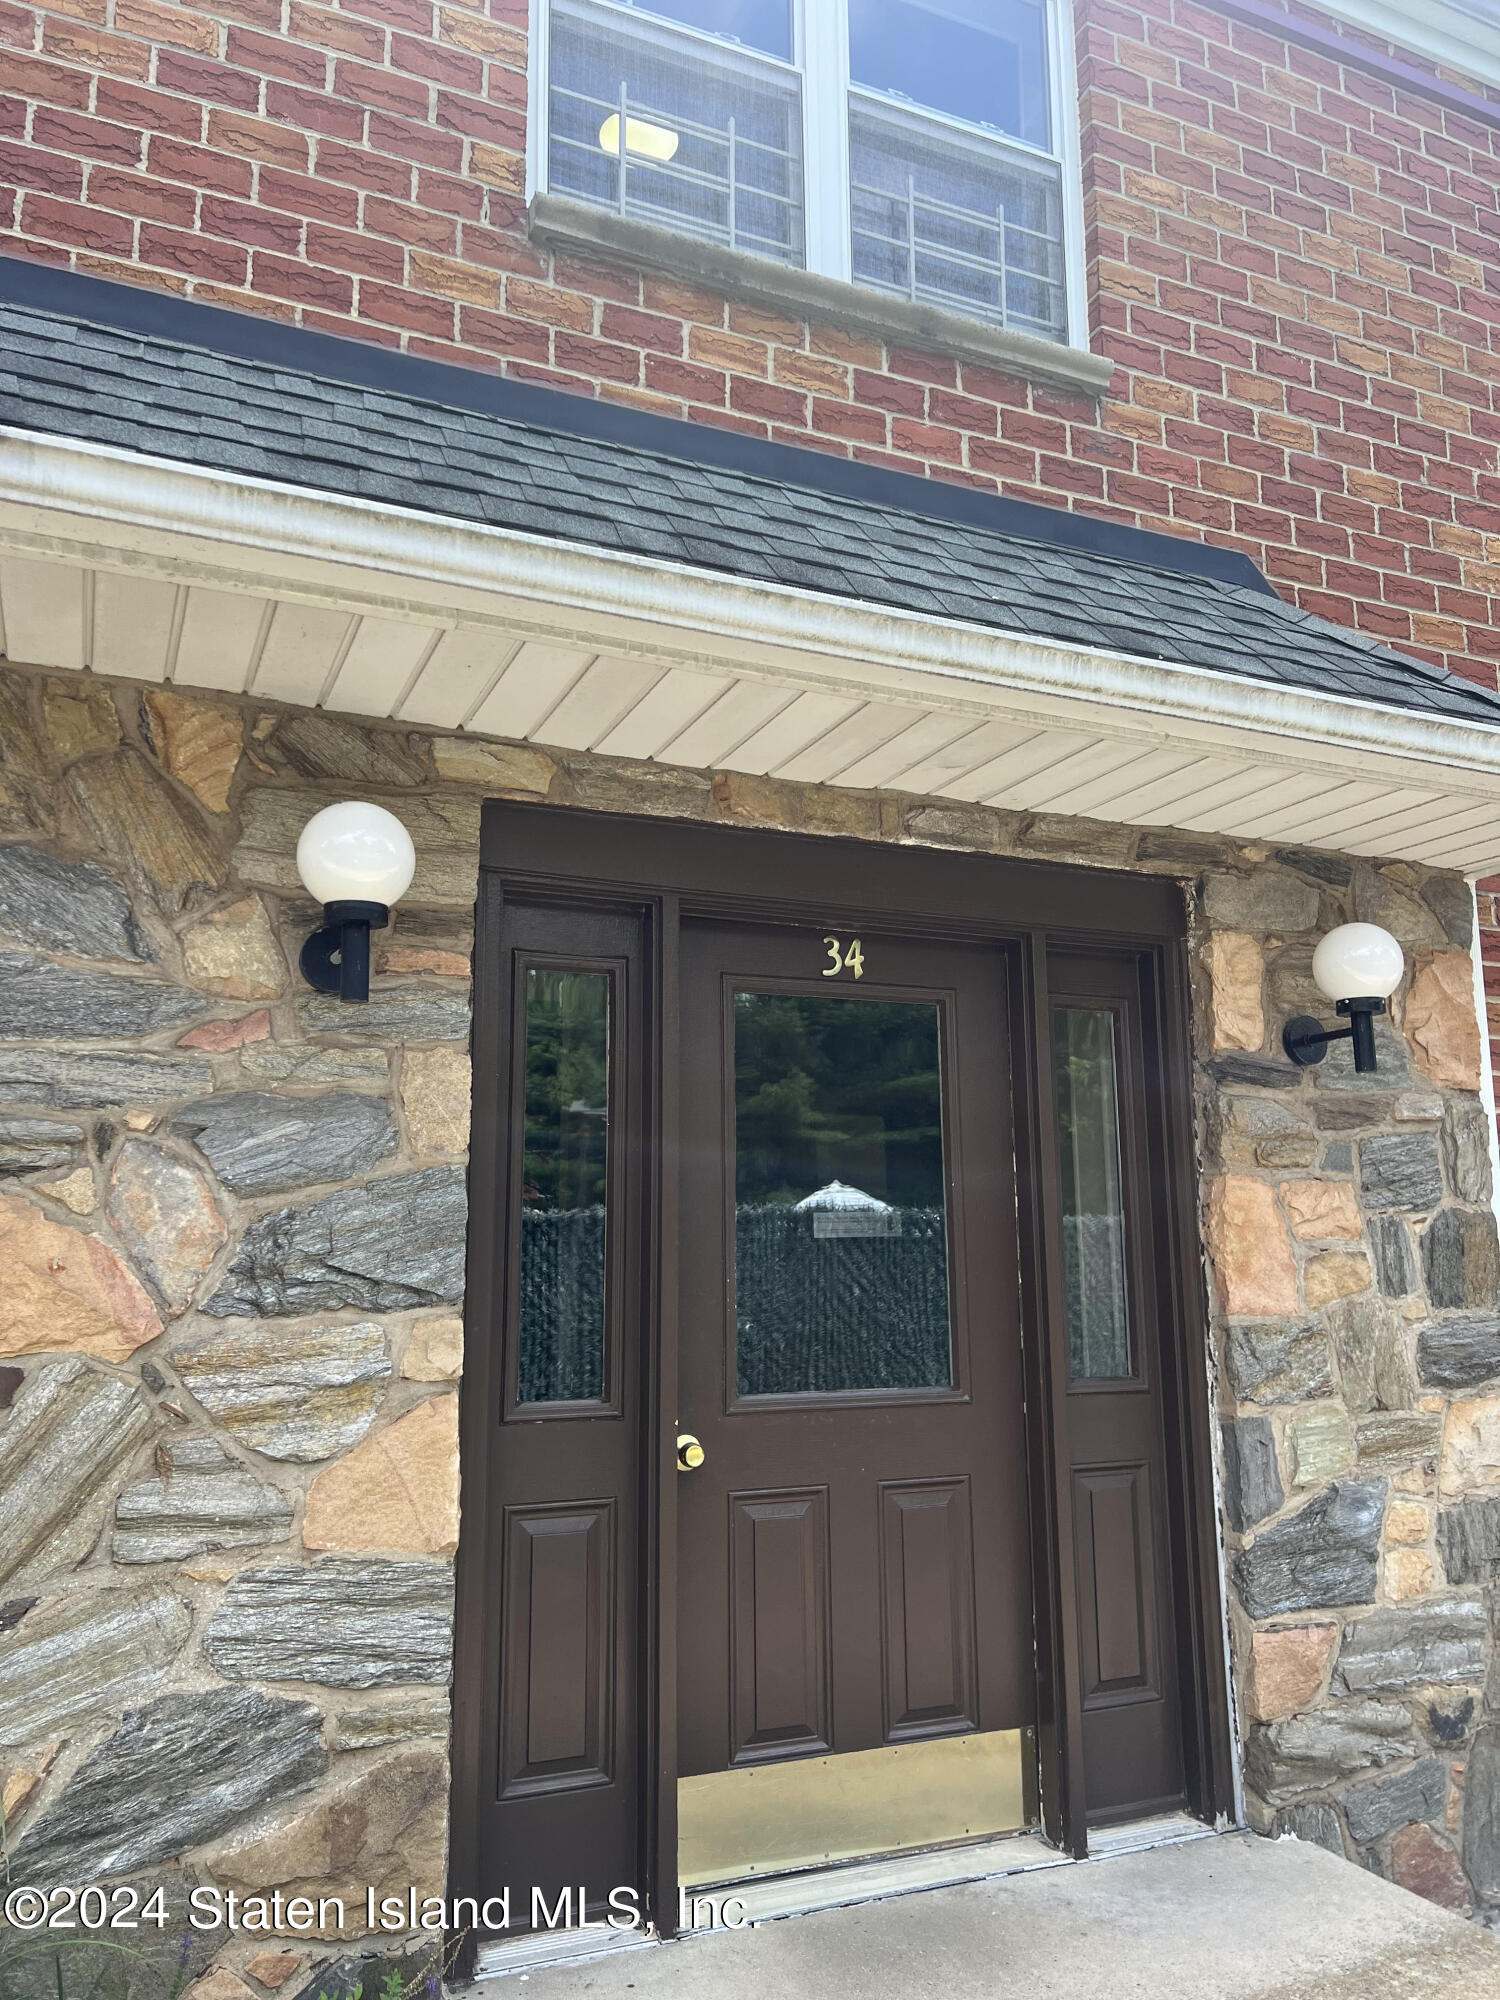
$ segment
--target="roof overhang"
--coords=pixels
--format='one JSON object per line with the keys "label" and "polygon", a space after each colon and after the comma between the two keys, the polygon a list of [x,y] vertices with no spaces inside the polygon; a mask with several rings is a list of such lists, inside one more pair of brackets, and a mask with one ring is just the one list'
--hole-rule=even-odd
{"label": "roof overhang", "polygon": [[9,656],[18,663],[125,675],[562,748],[978,802],[1006,808],[1323,847],[1486,874],[1500,869],[1500,729],[1173,663],[1072,646],[216,471],[100,446],[0,428],[0,608]]}

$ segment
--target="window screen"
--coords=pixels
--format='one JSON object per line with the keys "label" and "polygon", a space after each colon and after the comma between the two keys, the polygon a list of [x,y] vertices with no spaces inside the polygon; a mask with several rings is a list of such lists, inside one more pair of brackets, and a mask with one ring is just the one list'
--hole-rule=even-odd
{"label": "window screen", "polygon": [[801,104],[797,84],[724,48],[723,56],[701,40],[643,31],[622,16],[553,10],[550,63],[549,187],[631,218],[798,266],[803,262]]}
{"label": "window screen", "polygon": [[936,130],[855,100],[850,125],[852,270],[855,282],[1057,340],[1065,337],[1066,315],[1059,169],[1051,163],[1030,161],[1017,152],[939,137]]}

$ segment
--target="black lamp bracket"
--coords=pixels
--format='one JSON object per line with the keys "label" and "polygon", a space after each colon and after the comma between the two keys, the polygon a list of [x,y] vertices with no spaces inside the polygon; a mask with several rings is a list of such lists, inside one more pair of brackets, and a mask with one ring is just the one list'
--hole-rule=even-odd
{"label": "black lamp bracket", "polygon": [[337,993],[344,1002],[367,1002],[369,997],[370,930],[387,926],[391,914],[388,905],[352,900],[328,902],[324,907],[324,926],[307,937],[300,954],[300,969],[308,984],[320,992]]}
{"label": "black lamp bracket", "polygon": [[1386,1012],[1386,1000],[1373,997],[1358,997],[1336,1002],[1336,1012],[1350,1024],[1339,1030],[1325,1030],[1314,1016],[1297,1016],[1286,1023],[1282,1038],[1284,1051],[1291,1061],[1300,1067],[1312,1065],[1322,1061],[1331,1042],[1347,1039],[1352,1040],[1355,1071],[1364,1075],[1377,1070],[1373,1017]]}

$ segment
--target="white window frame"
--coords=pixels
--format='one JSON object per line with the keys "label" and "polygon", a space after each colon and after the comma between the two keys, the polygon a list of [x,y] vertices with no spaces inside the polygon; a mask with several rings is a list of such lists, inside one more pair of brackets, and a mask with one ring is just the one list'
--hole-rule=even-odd
{"label": "white window frame", "polygon": [[[916,127],[997,141],[995,132],[850,82],[848,0],[793,0],[793,64],[755,52],[755,60],[772,70],[795,69],[800,75],[802,100],[805,270],[827,278],[853,284],[849,152],[849,105],[856,100],[887,106]],[[1045,0],[1052,149],[1041,149],[1005,134],[1004,148],[1059,168],[1066,339],[1056,345],[1089,350],[1078,94],[1072,0]],[[528,96],[527,198],[547,190],[550,0],[530,0],[530,48]],[[664,36],[721,50],[731,45],[649,11],[648,0],[635,7],[618,0],[588,0],[589,6],[618,14],[638,31],[659,24]],[[856,287],[872,301],[886,295],[873,287]]]}

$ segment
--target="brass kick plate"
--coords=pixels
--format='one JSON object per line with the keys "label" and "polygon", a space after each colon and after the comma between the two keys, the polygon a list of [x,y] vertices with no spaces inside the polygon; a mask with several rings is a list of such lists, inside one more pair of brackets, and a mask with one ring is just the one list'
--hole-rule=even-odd
{"label": "brass kick plate", "polygon": [[1024,1759],[1030,1752],[1031,1731],[1010,1730],[924,1740],[856,1752],[766,1763],[682,1778],[678,1781],[679,1873],[683,1887],[735,1881],[1015,1831],[1026,1825]]}

